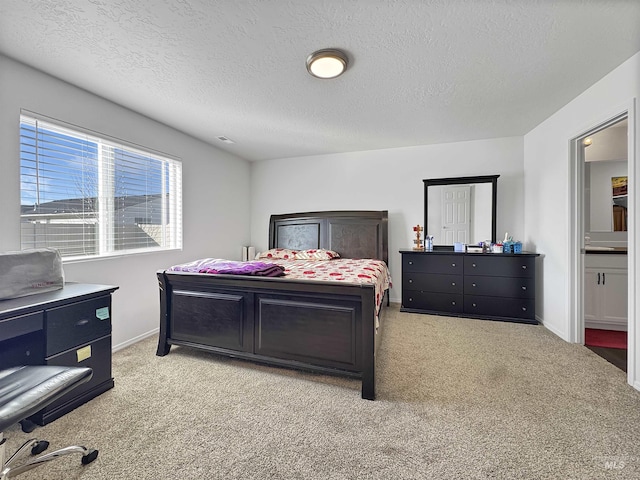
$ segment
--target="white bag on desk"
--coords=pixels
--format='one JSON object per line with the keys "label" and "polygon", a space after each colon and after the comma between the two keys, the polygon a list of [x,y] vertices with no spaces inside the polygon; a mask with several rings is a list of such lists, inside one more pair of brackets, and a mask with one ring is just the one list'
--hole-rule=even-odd
{"label": "white bag on desk", "polygon": [[0,253],[0,300],[25,296],[61,289],[64,285],[64,277],[60,253],[54,249],[47,248]]}

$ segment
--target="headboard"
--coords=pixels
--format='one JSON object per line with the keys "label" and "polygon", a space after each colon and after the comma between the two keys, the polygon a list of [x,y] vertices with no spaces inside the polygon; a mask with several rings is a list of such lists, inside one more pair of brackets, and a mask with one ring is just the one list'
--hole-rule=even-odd
{"label": "headboard", "polygon": [[388,266],[388,211],[336,211],[314,212],[274,215],[270,216],[269,233],[269,248],[309,249],[320,248],[336,251],[344,258],[373,258],[383,260]]}

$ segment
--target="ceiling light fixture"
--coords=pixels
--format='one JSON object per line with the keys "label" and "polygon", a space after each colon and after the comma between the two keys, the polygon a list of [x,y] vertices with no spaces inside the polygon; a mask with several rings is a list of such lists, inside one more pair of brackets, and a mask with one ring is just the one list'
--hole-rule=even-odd
{"label": "ceiling light fixture", "polygon": [[329,79],[337,77],[346,71],[348,64],[348,60],[345,53],[336,49],[323,49],[315,52],[308,56],[306,63],[307,69],[312,76],[323,79]]}

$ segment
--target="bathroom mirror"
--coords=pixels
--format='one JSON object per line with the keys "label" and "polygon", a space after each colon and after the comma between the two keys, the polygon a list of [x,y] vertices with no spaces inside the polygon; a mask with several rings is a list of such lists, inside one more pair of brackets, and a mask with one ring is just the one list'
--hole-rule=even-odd
{"label": "bathroom mirror", "polygon": [[424,234],[434,236],[434,246],[442,245],[451,246],[457,242],[468,244],[474,244],[487,240],[496,241],[496,215],[497,181],[499,175],[427,179],[423,180],[424,184],[424,221],[425,229]]}
{"label": "bathroom mirror", "polygon": [[607,240],[626,240],[627,222],[627,196],[628,170],[627,133],[628,123],[626,118],[589,136],[583,141],[584,155],[584,193],[585,231],[587,235],[596,234],[608,234]]}

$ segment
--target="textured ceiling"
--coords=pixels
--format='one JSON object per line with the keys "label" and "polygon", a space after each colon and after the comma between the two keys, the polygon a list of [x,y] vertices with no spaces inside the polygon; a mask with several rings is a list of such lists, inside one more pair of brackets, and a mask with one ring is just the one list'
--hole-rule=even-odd
{"label": "textured ceiling", "polygon": [[[0,52],[4,54],[250,160],[256,160],[459,141],[524,134],[640,49],[640,0],[222,0],[0,0]],[[351,64],[345,75],[333,80],[319,80],[306,73],[305,58],[320,48],[341,48],[347,52]],[[228,136],[235,144],[220,143],[217,136]]]}

